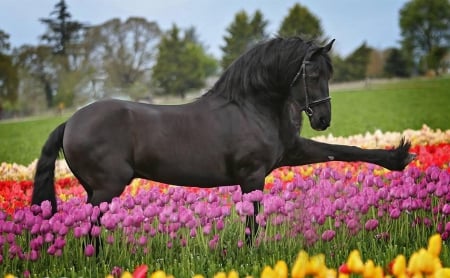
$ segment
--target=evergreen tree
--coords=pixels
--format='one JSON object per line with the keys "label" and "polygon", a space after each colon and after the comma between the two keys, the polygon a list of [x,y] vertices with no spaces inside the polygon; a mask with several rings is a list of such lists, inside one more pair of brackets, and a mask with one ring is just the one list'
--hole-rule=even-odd
{"label": "evergreen tree", "polygon": [[54,11],[50,15],[54,17],[44,18],[40,19],[41,22],[47,26],[47,30],[45,34],[40,38],[49,43],[52,47],[54,53],[60,55],[65,56],[69,54],[69,48],[74,44],[80,41],[82,37],[82,31],[87,27],[83,24],[77,21],[71,20],[71,15],[68,11],[68,7],[64,0],[60,0],[54,7]]}
{"label": "evergreen tree", "polygon": [[372,49],[366,45],[365,41],[361,46],[356,49],[345,61],[348,67],[348,76],[349,80],[361,80],[366,78],[366,71]]}
{"label": "evergreen tree", "polygon": [[361,80],[366,78],[367,68],[372,50],[365,42],[353,52],[349,56],[344,59],[336,55],[332,57],[334,70],[333,76],[333,80],[340,82],[344,81]]}
{"label": "evergreen tree", "polygon": [[[86,25],[72,19],[65,1],[61,0],[54,6],[49,18],[41,18],[40,22],[47,26],[47,30],[40,38],[48,44],[46,46],[52,49],[53,63],[52,74],[57,78],[47,79],[44,82],[47,95],[47,103],[51,106],[62,102],[65,106],[71,106],[75,97],[76,89],[81,73],[79,68],[80,64],[78,60],[81,55],[83,55],[81,45],[86,27]],[[56,92],[56,97],[55,99],[52,92],[54,89]]]}
{"label": "evergreen tree", "polygon": [[278,32],[280,36],[286,37],[291,36],[300,36],[307,39],[321,39],[323,36],[323,30],[321,26],[320,20],[315,16],[305,7],[297,3],[289,10],[288,15],[284,18],[282,22]]}
{"label": "evergreen tree", "polygon": [[234,20],[227,29],[228,34],[224,36],[225,45],[221,47],[223,54],[221,62],[222,69],[226,69],[233,61],[258,42],[267,38],[267,35],[265,29],[268,23],[264,18],[262,14],[258,9],[250,19],[245,11],[241,11],[236,14]]}
{"label": "evergreen tree", "polygon": [[201,43],[199,42],[195,33],[195,29],[191,28],[184,32],[184,36],[182,36],[179,28],[175,25],[163,36],[158,47],[158,53],[156,63],[153,68],[153,73],[152,77],[154,85],[161,90],[161,93],[165,94],[180,95],[183,99],[189,90],[201,88],[204,84],[207,76],[215,73],[216,66],[216,62],[214,58],[207,54]]}
{"label": "evergreen tree", "polygon": [[401,50],[397,48],[393,48],[389,50],[388,51],[388,55],[384,66],[384,70],[385,74],[389,77],[407,77],[409,76],[407,60],[404,56]]}
{"label": "evergreen tree", "polygon": [[4,53],[9,50],[10,46],[9,39],[9,34],[6,33],[2,30],[0,30],[0,53]]}

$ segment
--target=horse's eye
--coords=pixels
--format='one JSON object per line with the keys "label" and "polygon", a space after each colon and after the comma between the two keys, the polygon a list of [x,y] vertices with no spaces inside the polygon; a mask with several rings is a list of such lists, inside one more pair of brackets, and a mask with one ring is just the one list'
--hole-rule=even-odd
{"label": "horse's eye", "polygon": [[317,74],[318,75],[314,74],[312,74],[308,76],[310,80],[314,81],[318,81],[320,76]]}

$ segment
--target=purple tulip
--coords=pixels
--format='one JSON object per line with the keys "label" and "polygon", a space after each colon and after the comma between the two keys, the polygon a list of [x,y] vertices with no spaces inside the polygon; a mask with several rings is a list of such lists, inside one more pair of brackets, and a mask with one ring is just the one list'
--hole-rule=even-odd
{"label": "purple tulip", "polygon": [[450,221],[446,223],[445,228],[445,232],[449,232],[450,234]]}
{"label": "purple tulip", "polygon": [[139,245],[144,246],[147,244],[147,237],[143,235],[140,237],[139,236],[138,243]]}
{"label": "purple tulip", "polygon": [[57,237],[54,242],[55,247],[58,249],[63,249],[66,243],[65,239],[62,237]]}
{"label": "purple tulip", "polygon": [[101,227],[97,226],[94,226],[92,227],[90,232],[91,236],[96,237],[98,237],[100,235],[101,231]]}
{"label": "purple tulip", "polygon": [[94,255],[95,251],[95,249],[93,245],[91,244],[87,244],[89,245],[86,245],[84,252],[85,256],[88,257],[92,257]]}
{"label": "purple tulip", "polygon": [[31,250],[28,256],[28,258],[29,260],[34,262],[38,260],[39,258],[39,252],[36,250]]}
{"label": "purple tulip", "polygon": [[217,220],[216,225],[216,229],[219,231],[223,230],[225,226],[225,225],[222,219],[218,219],[220,220]]}
{"label": "purple tulip", "polygon": [[242,240],[238,240],[237,245],[237,246],[239,249],[243,247],[244,245],[243,241]]}
{"label": "purple tulip", "polygon": [[312,229],[309,229],[305,231],[304,236],[306,242],[305,244],[309,246],[313,245],[318,239],[318,236],[316,232]]}
{"label": "purple tulip", "polygon": [[448,204],[444,204],[444,206],[442,208],[442,212],[446,215],[450,215],[450,204],[446,203]]}
{"label": "purple tulip", "polygon": [[390,210],[389,214],[392,219],[398,219],[400,217],[401,213],[401,211],[397,208],[392,208],[394,209]]}
{"label": "purple tulip", "polygon": [[53,242],[54,238],[54,237],[53,233],[49,233],[51,232],[47,233],[44,236],[44,242],[49,243]]}
{"label": "purple tulip", "polygon": [[50,201],[46,201],[48,200],[41,202],[42,217],[45,219],[49,219],[52,215],[52,207]]}
{"label": "purple tulip", "polygon": [[100,202],[99,208],[102,213],[106,213],[108,210],[109,205],[108,204],[107,202],[102,202],[101,204]]}
{"label": "purple tulip", "polygon": [[321,237],[323,241],[331,241],[335,236],[336,232],[333,230],[327,230],[323,232]]}
{"label": "purple tulip", "polygon": [[47,250],[47,252],[48,254],[53,256],[54,255],[55,255],[57,249],[55,245],[53,245],[53,244],[49,246]]}
{"label": "purple tulip", "polygon": [[167,248],[170,249],[174,246],[173,245],[172,241],[168,241],[166,245]]}
{"label": "purple tulip", "polygon": [[218,235],[214,235],[213,239],[210,240],[208,245],[210,249],[214,250],[217,247],[218,243],[219,237]]}
{"label": "purple tulip", "polygon": [[369,219],[365,224],[365,228],[367,231],[371,231],[377,228],[379,223],[377,219]]}
{"label": "purple tulip", "polygon": [[240,216],[250,216],[254,214],[254,208],[252,203],[248,201],[244,201],[236,203],[236,210]]}

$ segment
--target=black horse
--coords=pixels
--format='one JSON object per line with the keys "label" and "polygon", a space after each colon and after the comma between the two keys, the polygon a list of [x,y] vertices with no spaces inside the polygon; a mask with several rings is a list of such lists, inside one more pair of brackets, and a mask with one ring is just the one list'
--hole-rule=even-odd
{"label": "black horse", "polygon": [[[53,212],[57,211],[54,187],[54,164],[61,149],[70,168],[87,192],[87,201],[95,205],[109,201],[120,195],[133,178],[143,178],[181,186],[210,187],[239,184],[243,193],[263,189],[265,177],[273,170],[282,166],[294,166],[335,160],[342,161],[362,161],[376,164],[392,170],[402,170],[415,156],[408,152],[410,144],[403,140],[396,149],[389,150],[377,149],[369,150],[356,147],[321,143],[299,136],[302,120],[302,110],[308,116],[312,129],[325,130],[331,123],[331,109],[328,82],[332,74],[332,65],[328,55],[334,40],[322,47],[299,38],[275,38],[259,44],[245,53],[230,66],[207,93],[194,102],[182,105],[153,105],[115,100],[99,101],[79,110],[66,122],[57,127],[50,135],[43,148],[36,170],[32,204],[39,204],[46,199],[51,201]],[[252,231],[256,232],[257,226],[251,224]]]}

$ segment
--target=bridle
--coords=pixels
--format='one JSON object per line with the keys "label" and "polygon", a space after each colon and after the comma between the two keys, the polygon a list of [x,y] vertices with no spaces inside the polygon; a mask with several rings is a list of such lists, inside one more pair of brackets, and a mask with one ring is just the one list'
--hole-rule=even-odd
{"label": "bridle", "polygon": [[305,111],[305,112],[310,118],[313,114],[313,111],[311,107],[315,106],[322,103],[327,102],[331,100],[330,96],[316,100],[310,101],[309,100],[308,88],[306,79],[307,75],[306,70],[306,65],[312,63],[307,59],[303,60],[302,64],[299,70],[294,77],[290,85],[291,89],[292,88],[298,79],[300,75],[301,74],[302,74],[305,96],[305,104],[301,111]]}

